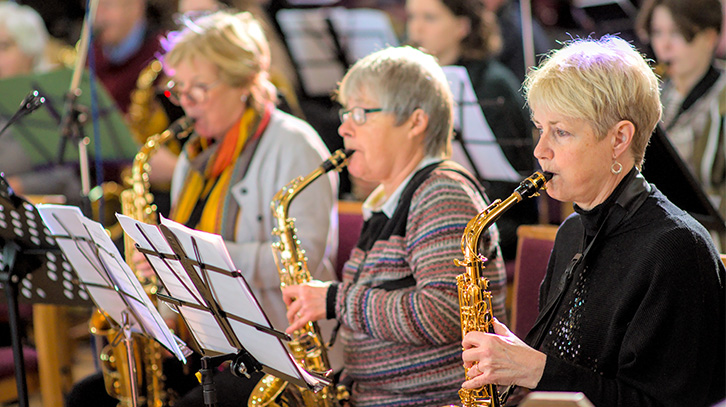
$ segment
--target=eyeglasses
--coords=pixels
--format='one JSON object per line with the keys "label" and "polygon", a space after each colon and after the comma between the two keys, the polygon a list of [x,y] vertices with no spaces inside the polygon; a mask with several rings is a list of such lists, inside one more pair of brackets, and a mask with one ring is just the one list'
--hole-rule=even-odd
{"label": "eyeglasses", "polygon": [[204,103],[207,99],[209,90],[221,82],[221,78],[209,84],[192,84],[187,90],[183,92],[177,89],[178,85],[172,80],[168,82],[164,91],[164,95],[174,104],[178,106],[181,104],[180,101],[182,96],[186,95],[187,99],[194,104]]}
{"label": "eyeglasses", "polygon": [[379,108],[370,108],[368,109],[360,107],[354,107],[348,110],[342,109],[339,110],[339,117],[342,123],[346,121],[350,116],[356,125],[361,125],[365,124],[366,120],[366,115],[369,113],[381,112],[385,109]]}

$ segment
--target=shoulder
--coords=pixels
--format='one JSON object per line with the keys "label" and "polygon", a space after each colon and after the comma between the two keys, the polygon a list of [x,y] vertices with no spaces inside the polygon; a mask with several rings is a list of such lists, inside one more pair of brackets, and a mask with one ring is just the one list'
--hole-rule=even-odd
{"label": "shoulder", "polygon": [[468,173],[466,169],[451,161],[446,160],[430,173],[427,178],[423,180],[414,193],[412,199],[412,203],[422,202],[431,204],[436,203],[448,202],[453,205],[460,205],[474,207],[480,210],[484,208],[485,202],[478,186],[472,181],[474,177]]}
{"label": "shoulder", "polygon": [[303,153],[307,151],[315,151],[321,156],[327,155],[327,150],[318,133],[306,122],[296,117],[275,108],[272,114],[270,121],[260,143],[261,147],[293,152]]}

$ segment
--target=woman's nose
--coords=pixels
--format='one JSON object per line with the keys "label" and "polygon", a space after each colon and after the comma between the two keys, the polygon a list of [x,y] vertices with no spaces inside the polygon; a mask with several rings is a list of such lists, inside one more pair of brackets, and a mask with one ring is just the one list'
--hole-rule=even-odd
{"label": "woman's nose", "polygon": [[552,151],[548,144],[548,138],[543,131],[539,136],[533,152],[535,158],[539,160],[544,159],[548,159],[552,158]]}

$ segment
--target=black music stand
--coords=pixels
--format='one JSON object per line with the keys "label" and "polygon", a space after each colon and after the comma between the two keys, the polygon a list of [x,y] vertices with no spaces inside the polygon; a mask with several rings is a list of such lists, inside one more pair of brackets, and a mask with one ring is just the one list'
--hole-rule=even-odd
{"label": "black music stand", "polygon": [[2,249],[0,256],[0,288],[4,293],[8,305],[9,321],[14,360],[16,382],[18,393],[18,404],[22,407],[28,406],[24,356],[22,350],[18,304],[21,301],[31,303],[50,303],[62,305],[81,305],[88,304],[88,295],[78,284],[72,269],[65,260],[53,237],[47,232],[36,208],[24,198],[15,194],[0,173],[0,242]]}
{"label": "black music stand", "polygon": [[191,229],[162,217],[160,226],[142,223],[126,216],[116,214],[124,230],[136,243],[138,250],[145,255],[167,293],[158,293],[157,298],[165,302],[181,315],[193,338],[195,348],[202,356],[202,380],[205,405],[213,406],[216,402],[216,393],[211,372],[211,364],[232,359],[232,368],[235,375],[247,375],[260,371],[273,375],[301,387],[306,387],[316,391],[331,383],[329,379],[307,371],[298,365],[288,351],[283,342],[291,339],[286,333],[274,329],[241,273],[234,266],[221,236]]}
{"label": "black music stand", "polygon": [[60,248],[77,271],[79,278],[99,310],[101,310],[111,325],[118,330],[119,336],[113,340],[112,344],[122,340],[126,348],[130,382],[131,405],[136,406],[138,393],[135,380],[136,374],[132,333],[143,335],[158,342],[185,363],[184,344],[173,335],[134,273],[123,259],[117,248],[101,224],[85,217],[78,207],[63,205],[39,205],[39,211],[43,220],[56,239]]}
{"label": "black music stand", "polygon": [[645,160],[642,170],[644,177],[650,182],[654,184],[677,206],[686,211],[705,227],[710,230],[718,233],[723,240],[726,234],[726,223],[723,217],[705,193],[699,182],[667,138],[666,132],[659,123],[651,137],[650,143],[645,152]]}
{"label": "black music stand", "polygon": [[322,97],[328,98],[351,64],[364,56],[390,45],[397,45],[398,42],[388,17],[383,11],[371,9],[348,9],[341,7],[322,7],[311,9],[284,9],[279,11],[276,17],[296,69],[299,74],[303,92],[307,98]]}

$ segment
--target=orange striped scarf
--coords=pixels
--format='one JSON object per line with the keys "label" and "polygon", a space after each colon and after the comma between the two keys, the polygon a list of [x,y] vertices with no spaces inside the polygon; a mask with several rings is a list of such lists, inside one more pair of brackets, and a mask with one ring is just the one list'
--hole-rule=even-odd
{"label": "orange striped scarf", "polygon": [[[188,222],[194,208],[199,200],[207,198],[201,217],[197,225],[187,225],[199,230],[219,234],[221,230],[221,223],[224,204],[230,187],[229,183],[238,158],[248,140],[251,130],[257,127],[261,130],[265,123],[260,123],[260,117],[253,108],[248,108],[240,120],[229,130],[216,150],[206,163],[203,174],[194,169],[190,169],[186,177],[183,188],[176,204],[172,209],[171,218],[176,221],[182,223]],[[193,145],[187,150],[190,158],[200,153],[194,149],[203,150],[205,146]],[[203,144],[201,139],[199,144]]]}

